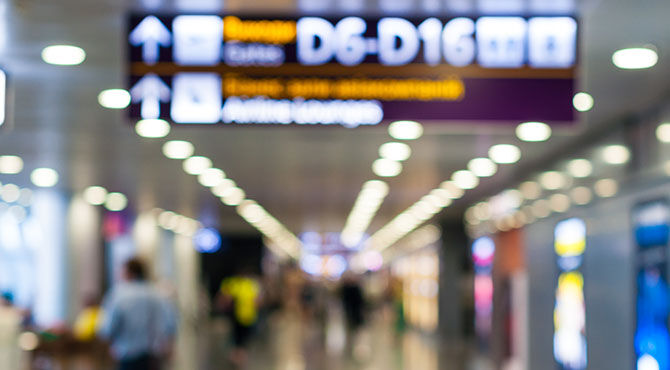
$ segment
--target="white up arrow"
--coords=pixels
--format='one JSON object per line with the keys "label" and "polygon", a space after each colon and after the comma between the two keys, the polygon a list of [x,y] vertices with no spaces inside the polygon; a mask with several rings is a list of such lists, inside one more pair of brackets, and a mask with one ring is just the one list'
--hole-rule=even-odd
{"label": "white up arrow", "polygon": [[160,102],[168,102],[171,96],[169,87],[155,74],[148,74],[142,78],[130,89],[131,98],[133,102],[141,101],[141,117],[144,119],[154,119],[160,117]]}
{"label": "white up arrow", "polygon": [[136,46],[143,45],[142,53],[144,62],[153,65],[159,60],[159,46],[169,46],[171,43],[171,35],[169,31],[159,19],[150,15],[143,19],[129,35],[129,40],[131,44]]}

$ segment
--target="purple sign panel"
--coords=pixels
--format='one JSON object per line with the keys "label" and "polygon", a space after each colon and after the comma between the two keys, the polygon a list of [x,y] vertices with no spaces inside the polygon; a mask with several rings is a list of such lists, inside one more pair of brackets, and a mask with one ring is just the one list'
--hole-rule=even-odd
{"label": "purple sign panel", "polygon": [[475,18],[459,17],[450,19],[385,17],[377,18],[343,17],[339,19],[315,17],[288,18],[203,15],[155,16],[131,16],[129,21],[130,91],[132,98],[130,116],[136,119],[165,119],[177,124],[266,125],[341,125],[349,127],[378,124],[384,120],[415,119],[425,121],[508,121],[539,120],[552,123],[571,122],[575,118],[571,103],[574,92],[577,34],[577,22],[571,17],[532,17],[490,16]]}

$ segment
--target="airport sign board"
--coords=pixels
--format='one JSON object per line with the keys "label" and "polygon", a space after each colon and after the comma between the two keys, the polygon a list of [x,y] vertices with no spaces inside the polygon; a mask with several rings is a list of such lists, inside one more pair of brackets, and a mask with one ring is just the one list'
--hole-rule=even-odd
{"label": "airport sign board", "polygon": [[163,118],[177,124],[265,125],[341,125],[350,127],[379,124],[383,120],[411,119],[425,121],[509,121],[539,120],[552,123],[571,122],[575,118],[571,103],[574,92],[577,51],[578,24],[574,18],[563,16],[530,17],[498,16],[441,18],[364,17],[246,17],[234,15],[178,15],[174,16],[132,15],[128,24],[129,60],[129,87],[132,97],[131,118]]}

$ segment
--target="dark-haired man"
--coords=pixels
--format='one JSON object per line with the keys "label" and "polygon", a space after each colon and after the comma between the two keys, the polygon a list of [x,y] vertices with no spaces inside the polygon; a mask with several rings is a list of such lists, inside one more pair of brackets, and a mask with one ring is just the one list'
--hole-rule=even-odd
{"label": "dark-haired man", "polygon": [[118,361],[118,370],[153,370],[157,368],[161,357],[168,353],[176,331],[176,319],[171,305],[146,281],[146,271],[143,263],[137,259],[131,259],[124,264],[123,277],[123,282],[119,283],[107,296],[103,305],[104,318],[98,333],[110,343],[113,357]]}

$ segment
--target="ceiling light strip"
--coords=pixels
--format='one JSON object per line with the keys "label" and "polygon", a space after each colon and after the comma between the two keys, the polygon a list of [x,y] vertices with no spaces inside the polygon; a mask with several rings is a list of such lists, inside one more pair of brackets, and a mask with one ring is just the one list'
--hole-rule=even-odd
{"label": "ceiling light strip", "polygon": [[348,217],[344,228],[341,234],[341,241],[343,245],[349,248],[354,248],[360,243],[373,218],[388,194],[389,188],[386,182],[379,180],[370,180],[365,183],[362,188]]}

